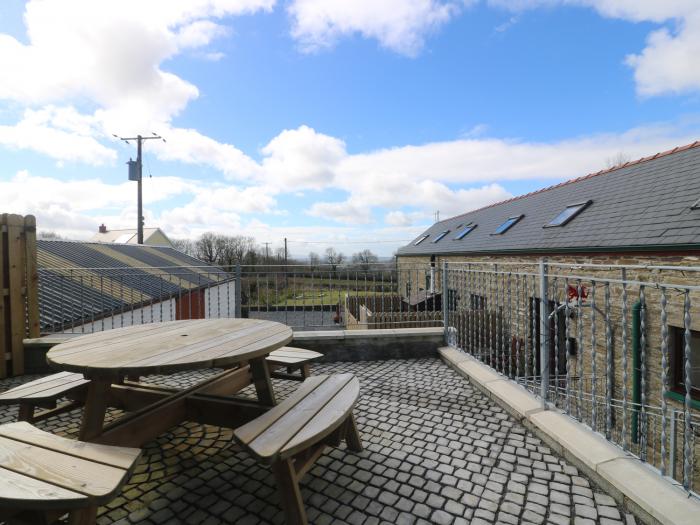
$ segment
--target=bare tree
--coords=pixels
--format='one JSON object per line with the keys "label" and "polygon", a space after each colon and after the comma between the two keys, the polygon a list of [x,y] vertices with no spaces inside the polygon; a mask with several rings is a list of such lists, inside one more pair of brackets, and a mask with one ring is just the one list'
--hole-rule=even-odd
{"label": "bare tree", "polygon": [[195,246],[192,240],[188,239],[171,239],[171,243],[175,249],[187,255],[191,256],[195,256]]}
{"label": "bare tree", "polygon": [[353,264],[357,265],[361,269],[366,272],[370,269],[371,265],[378,262],[378,257],[372,252],[368,248],[357,253],[353,254],[352,259]]}
{"label": "bare tree", "polygon": [[336,271],[338,265],[342,264],[345,259],[345,255],[341,252],[337,252],[333,247],[328,247],[325,252],[325,257],[328,264],[331,265],[333,271]]}
{"label": "bare tree", "polygon": [[631,160],[629,155],[623,151],[619,151],[614,155],[606,159],[606,165],[608,169],[620,166],[630,161]]}
{"label": "bare tree", "polygon": [[217,238],[217,242],[219,257],[218,261],[220,265],[226,268],[231,268],[237,264],[243,264],[247,254],[255,249],[255,242],[252,237],[240,236],[226,236],[222,235]]}
{"label": "bare tree", "polygon": [[62,236],[53,231],[41,231],[37,232],[37,239],[48,240],[65,240],[65,237]]}
{"label": "bare tree", "polygon": [[195,243],[195,256],[199,259],[210,264],[218,263],[220,256],[219,251],[221,247],[221,243],[218,235],[212,232],[208,232],[201,235]]}
{"label": "bare tree", "polygon": [[320,263],[320,257],[317,253],[313,252],[309,252],[308,257],[309,265],[313,267],[317,267]]}

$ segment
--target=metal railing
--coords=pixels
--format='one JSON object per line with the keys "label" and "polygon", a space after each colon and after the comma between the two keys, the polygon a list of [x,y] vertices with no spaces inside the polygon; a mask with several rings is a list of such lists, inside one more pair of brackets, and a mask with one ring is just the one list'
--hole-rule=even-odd
{"label": "metal railing", "polygon": [[700,418],[697,410],[700,387],[700,268],[663,266],[577,265],[559,263],[502,261],[439,264],[285,265],[235,267],[230,271],[206,267],[80,268],[40,268],[39,277],[41,332],[86,333],[136,324],[180,319],[242,317],[276,320],[299,330],[362,329],[444,326],[449,342],[521,384],[631,453],[680,481],[688,491],[697,490]]}
{"label": "metal railing", "polygon": [[546,403],[554,404],[622,448],[659,469],[662,474],[680,481],[688,492],[697,490],[700,423],[700,322],[700,267],[642,266],[548,263],[544,260],[536,262],[499,262],[443,263],[442,297],[446,298],[445,327],[449,342],[534,392]]}
{"label": "metal railing", "polygon": [[431,289],[435,282],[435,272],[423,265],[398,267],[392,263],[360,265],[300,265],[243,267],[240,272],[241,292],[241,312],[243,317],[268,319],[284,323],[298,330],[304,330],[396,328],[406,326],[443,326],[440,294]]}
{"label": "metal railing", "polygon": [[208,266],[189,266],[126,268],[40,268],[39,275],[40,319],[43,333],[87,333],[136,324],[182,319],[247,317],[272,320],[284,323],[297,330],[366,329],[430,326],[443,326],[440,293],[433,290],[440,273],[435,268],[421,265],[399,268],[394,263],[358,265],[263,265],[236,267],[229,271]]}
{"label": "metal railing", "polygon": [[88,333],[138,324],[181,319],[192,319],[218,317],[236,317],[236,289],[235,274],[211,267],[155,267],[66,268],[39,268],[39,296],[40,324],[42,333]]}

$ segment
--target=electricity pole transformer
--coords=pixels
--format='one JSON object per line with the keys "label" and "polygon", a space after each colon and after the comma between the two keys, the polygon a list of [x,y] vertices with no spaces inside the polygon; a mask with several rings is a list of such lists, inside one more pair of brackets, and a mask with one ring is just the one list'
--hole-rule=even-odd
{"label": "electricity pole transformer", "polygon": [[152,136],[146,136],[138,135],[135,137],[120,137],[114,134],[113,136],[129,144],[129,140],[135,140],[137,143],[137,157],[136,161],[130,159],[127,163],[128,165],[128,180],[133,181],[137,181],[137,244],[143,244],[143,229],[144,225],[142,191],[142,144],[144,140],[158,139],[166,143],[166,140],[155,133],[152,133]]}

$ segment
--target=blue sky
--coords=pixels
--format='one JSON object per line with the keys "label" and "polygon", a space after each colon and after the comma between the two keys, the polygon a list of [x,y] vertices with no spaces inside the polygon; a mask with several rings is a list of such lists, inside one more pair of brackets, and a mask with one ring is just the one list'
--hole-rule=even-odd
{"label": "blue sky", "polygon": [[112,139],[111,134],[162,133],[168,143],[146,143],[145,190],[147,225],[160,226],[173,237],[195,237],[205,231],[250,235],[278,246],[286,235],[297,257],[333,245],[348,253],[367,247],[385,256],[430,224],[437,209],[445,217],[603,168],[620,158],[632,159],[700,139],[700,4],[694,0],[497,0],[483,1],[417,0],[357,1],[303,0],[200,0],[141,3],[134,0],[96,3],[85,0],[9,0],[0,5],[0,139],[0,211],[37,214],[39,228],[75,238],[88,238],[103,221],[111,229],[135,224],[135,184],[126,182],[126,162],[135,149]]}

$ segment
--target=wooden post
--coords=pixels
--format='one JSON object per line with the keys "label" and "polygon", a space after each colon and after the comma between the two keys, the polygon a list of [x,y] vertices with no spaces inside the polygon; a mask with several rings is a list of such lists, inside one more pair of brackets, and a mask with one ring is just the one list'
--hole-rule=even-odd
{"label": "wooden post", "polygon": [[40,326],[38,296],[38,280],[36,232],[36,218],[32,215],[28,215],[24,217],[25,237],[25,244],[26,274],[27,284],[26,295],[27,317],[28,322],[27,333],[28,338],[36,338],[40,337]]}
{"label": "wooden post", "polygon": [[23,340],[28,337],[33,338],[39,337],[38,278],[36,240],[36,222],[34,216],[23,216],[3,213],[0,217],[0,377],[6,377],[8,373],[8,360],[12,363],[11,374],[18,375],[24,374],[24,353]]}
{"label": "wooden post", "polygon": [[7,253],[10,301],[10,327],[12,371],[15,375],[23,374],[24,370],[24,358],[23,341],[26,331],[25,316],[24,291],[26,290],[25,255],[23,247],[23,240],[24,218],[18,215],[7,215],[7,229],[8,249]]}
{"label": "wooden post", "polygon": [[6,354],[11,345],[9,335],[9,292],[6,275],[7,271],[6,264],[7,242],[6,243],[7,231],[6,223],[7,219],[7,214],[0,214],[0,378],[6,377]]}

